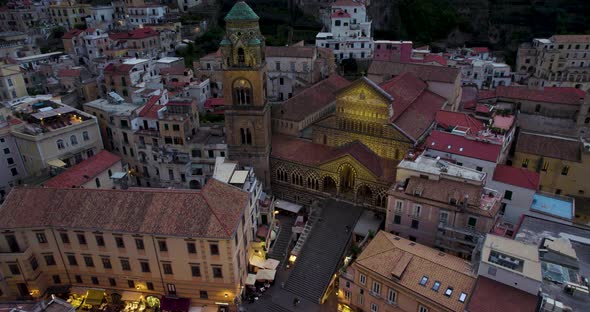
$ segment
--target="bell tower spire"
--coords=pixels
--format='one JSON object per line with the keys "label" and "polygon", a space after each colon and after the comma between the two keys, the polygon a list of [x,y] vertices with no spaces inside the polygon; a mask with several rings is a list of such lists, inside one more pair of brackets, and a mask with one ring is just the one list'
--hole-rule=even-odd
{"label": "bell tower spire", "polygon": [[226,33],[220,44],[223,61],[223,88],[224,92],[226,139],[230,159],[239,161],[240,164],[254,167],[256,174],[266,187],[270,187],[270,178],[269,163],[271,135],[270,121],[270,107],[266,98],[266,81],[265,40],[260,31],[258,15],[243,1],[238,1],[224,18],[226,22]]}

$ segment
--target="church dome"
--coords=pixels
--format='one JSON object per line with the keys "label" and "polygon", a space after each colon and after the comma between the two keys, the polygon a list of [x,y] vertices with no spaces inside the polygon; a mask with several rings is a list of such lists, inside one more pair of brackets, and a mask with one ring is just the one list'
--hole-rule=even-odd
{"label": "church dome", "polygon": [[247,5],[244,1],[239,1],[234,5],[224,19],[226,21],[245,21],[250,20],[255,21],[259,20],[258,15],[253,11],[251,7]]}

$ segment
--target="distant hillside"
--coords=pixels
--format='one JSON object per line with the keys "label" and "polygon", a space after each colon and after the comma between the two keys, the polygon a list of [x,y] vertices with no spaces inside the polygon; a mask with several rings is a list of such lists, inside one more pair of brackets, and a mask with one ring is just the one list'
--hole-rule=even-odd
{"label": "distant hillside", "polygon": [[485,45],[512,54],[520,42],[528,41],[534,37],[546,37],[556,33],[590,33],[590,1],[568,0],[372,0],[368,9],[376,31],[376,37],[404,39],[443,46],[452,45]]}

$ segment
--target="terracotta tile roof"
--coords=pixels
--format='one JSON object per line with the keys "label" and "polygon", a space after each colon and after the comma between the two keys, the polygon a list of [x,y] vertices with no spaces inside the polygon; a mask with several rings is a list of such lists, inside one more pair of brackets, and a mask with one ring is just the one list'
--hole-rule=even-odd
{"label": "terracotta tile roof", "polygon": [[550,38],[556,43],[566,43],[570,42],[575,43],[586,43],[590,42],[590,35],[555,35]]}
{"label": "terracotta tile roof", "polygon": [[431,127],[434,122],[436,114],[439,110],[443,108],[444,103],[446,103],[446,99],[432,92],[425,90],[409,107],[401,116],[394,121],[394,124],[404,131],[406,134],[410,135],[413,140],[417,140],[425,134]]}
{"label": "terracotta tile roof", "polygon": [[486,114],[490,113],[491,109],[489,106],[482,104],[478,103],[476,106],[475,111],[478,113]]}
{"label": "terracotta tile roof", "polygon": [[337,10],[339,11],[334,12],[331,14],[331,18],[349,18],[351,17],[350,14],[347,13],[341,10]]}
{"label": "terracotta tile roof", "polygon": [[106,72],[118,74],[126,74],[130,71],[132,70],[134,65],[130,64],[119,64],[111,63],[105,67],[103,71]]}
{"label": "terracotta tile roof", "polygon": [[199,59],[201,60],[216,59],[220,59],[222,56],[221,49],[218,49],[217,51],[206,55]]}
{"label": "terracotta tile roof", "polygon": [[411,60],[411,62],[416,63],[427,63],[434,62],[439,64],[443,66],[446,66],[447,64],[447,58],[446,60],[443,56],[435,54],[426,54],[422,60]]}
{"label": "terracotta tile roof", "polygon": [[482,90],[477,93],[477,99],[480,100],[487,99],[491,99],[496,98],[496,91],[494,90]]}
{"label": "terracotta tile roof", "polygon": [[0,228],[8,229],[27,228],[61,228],[87,230],[98,230],[129,233],[178,236],[185,237],[230,238],[237,228],[248,202],[249,194],[238,188],[210,178],[201,191],[187,190],[145,189],[113,190],[70,188],[15,188],[11,191],[0,209]]}
{"label": "terracotta tile roof", "polygon": [[266,57],[282,57],[303,58],[313,58],[315,54],[315,47],[297,46],[267,46],[265,52],[266,50]]}
{"label": "terracotta tile roof", "polygon": [[139,111],[138,116],[141,117],[152,119],[158,119],[158,113],[157,115],[158,110],[159,110],[165,106],[158,104],[159,99],[160,101],[161,95],[153,95],[155,96],[151,96],[142,109]]}
{"label": "terracotta tile roof", "polygon": [[77,69],[62,69],[58,71],[57,76],[60,77],[80,77],[81,71],[79,68]]}
{"label": "terracotta tile roof", "polygon": [[404,112],[421,94],[427,87],[427,84],[423,81],[419,79],[413,74],[409,72],[404,72],[394,78],[379,85],[382,89],[393,97],[393,116],[392,121],[400,117]]}
{"label": "terracotta tile roof", "polygon": [[377,177],[386,181],[391,182],[395,180],[395,169],[398,162],[391,160],[382,158],[378,156],[362,143],[356,141],[337,147],[332,147],[282,135],[274,135],[272,138],[272,152],[271,157],[296,163],[312,166],[318,166],[344,156],[349,155],[363,165]]}
{"label": "terracotta tile roof", "polygon": [[204,106],[205,108],[210,109],[215,109],[216,107],[220,107],[225,105],[224,100],[224,98],[209,98],[205,101]]}
{"label": "terracotta tile roof", "polygon": [[326,107],[336,100],[336,94],[343,88],[351,84],[348,80],[336,74],[335,74],[307,88],[281,104],[273,106],[272,111],[272,117],[274,118],[295,121],[301,121],[312,114]]}
{"label": "terracotta tile roof", "polygon": [[128,32],[113,32],[109,33],[109,38],[113,40],[126,40],[143,39],[145,38],[159,36],[159,32],[158,31],[148,27],[139,28],[132,30]]}
{"label": "terracotta tile roof", "polygon": [[426,140],[425,148],[442,152],[474,158],[496,163],[499,157],[502,145],[482,142],[466,138],[464,136],[436,130],[430,133]]}
{"label": "terracotta tile roof", "polygon": [[540,176],[538,173],[529,170],[525,168],[518,168],[505,165],[497,165],[494,172],[493,180],[508,184],[525,188],[533,190],[538,190],[539,186]]}
{"label": "terracotta tile roof", "polygon": [[417,177],[410,177],[404,193],[413,196],[415,190],[422,190],[420,198],[436,201],[447,205],[452,197],[459,201],[466,193],[468,196],[468,203],[471,208],[479,207],[479,200],[482,193],[482,189],[480,186],[469,184],[463,182],[446,179],[434,180],[428,180]]}
{"label": "terracotta tile roof", "polygon": [[79,35],[85,31],[78,29],[73,29],[65,33],[62,37],[62,39],[71,39]]}
{"label": "terracotta tile roof", "polygon": [[581,141],[574,139],[548,135],[523,132],[519,132],[515,151],[517,152],[543,156],[551,158],[580,162],[581,160]]}
{"label": "terracotta tile roof", "polygon": [[504,311],[527,312],[532,312],[536,311],[538,297],[518,289],[481,276],[477,280],[472,294],[467,305],[466,312],[495,312]]}
{"label": "terracotta tile roof", "polygon": [[[466,301],[472,296],[471,292],[477,279],[469,263],[462,259],[448,254],[442,253],[438,250],[380,231],[360,254],[353,266],[369,270],[368,274],[377,274],[390,281],[394,284],[398,284],[421,297],[427,298],[451,311],[463,312],[467,303],[463,303],[458,300],[461,293],[466,293]],[[431,290],[435,281],[439,281],[441,285],[438,291]],[[445,292],[448,287],[452,287],[453,291],[450,297],[445,296]],[[428,279],[424,286],[420,285],[420,281],[425,275]],[[394,271],[399,278],[391,278]]]}
{"label": "terracotta tile roof", "polygon": [[466,113],[446,111],[441,110],[436,113],[435,119],[437,124],[441,127],[447,129],[451,129],[458,126],[464,128],[468,128],[470,133],[476,134],[480,131],[485,129],[483,122]]}
{"label": "terracotta tile roof", "polygon": [[93,181],[96,176],[105,171],[117,162],[121,160],[120,156],[111,153],[103,149],[101,152],[91,157],[68,169],[64,172],[44,183],[45,186],[50,187],[68,188],[75,187],[79,187],[89,181]]}
{"label": "terracotta tile roof", "polygon": [[511,86],[498,86],[495,91],[480,92],[478,95],[478,100],[482,99],[497,98],[503,98],[527,100],[541,102],[575,105],[582,105],[585,96],[585,92],[579,89],[568,87],[546,87],[542,90],[535,89],[531,89],[527,87]]}
{"label": "terracotta tile roof", "polygon": [[385,79],[389,79],[389,77],[399,75],[405,72],[411,72],[419,78],[425,81],[432,81],[448,83],[454,83],[460,75],[459,69],[449,67],[428,65],[422,64],[406,63],[383,61],[373,61],[370,66],[368,72],[369,75],[376,75],[385,77]]}
{"label": "terracotta tile roof", "polygon": [[498,128],[500,129],[507,130],[511,129],[514,124],[516,119],[514,115],[504,116],[499,115],[495,115],[493,118],[492,127]]}

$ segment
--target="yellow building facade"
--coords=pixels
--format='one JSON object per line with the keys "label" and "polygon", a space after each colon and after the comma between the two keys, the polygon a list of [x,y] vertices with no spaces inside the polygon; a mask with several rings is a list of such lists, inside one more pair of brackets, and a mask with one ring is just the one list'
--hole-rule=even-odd
{"label": "yellow building facade", "polygon": [[590,183],[587,182],[590,175],[590,144],[577,138],[572,138],[533,133],[521,132],[519,135],[514,156],[512,162],[512,166],[526,168],[529,170],[538,172],[540,176],[540,190],[546,192],[564,195],[586,197],[590,196]]}
{"label": "yellow building facade", "polygon": [[[242,216],[247,213],[248,193],[213,179],[201,192],[185,190],[165,191],[62,189],[15,189],[5,203],[4,212],[20,209],[32,203],[22,197],[45,198],[44,204],[31,210],[29,220],[25,222],[15,215],[2,217],[6,223],[2,225],[4,231],[0,240],[0,271],[5,278],[0,283],[0,300],[42,298],[51,287],[63,285],[104,289],[108,293],[136,292],[137,297],[170,295],[191,299],[191,306],[231,305],[240,293],[247,274],[248,247],[251,242]],[[92,201],[63,216],[70,225],[56,224],[54,220],[44,220],[38,215],[61,209],[48,198],[55,195],[67,201],[64,205],[78,205],[85,201]],[[110,206],[103,209],[110,214],[130,213],[129,218],[104,216],[101,220],[90,221],[92,210],[108,202]],[[124,197],[137,199],[133,209],[125,202]],[[122,229],[133,222],[139,226],[136,230],[130,231]],[[181,224],[184,217],[193,225],[187,228]],[[217,222],[206,220],[221,217]],[[145,231],[146,225],[154,230]]]}
{"label": "yellow building facade", "polygon": [[0,98],[3,100],[11,100],[27,96],[28,94],[24,80],[22,72],[20,71],[20,67],[16,64],[5,64],[4,62],[0,62]]}

